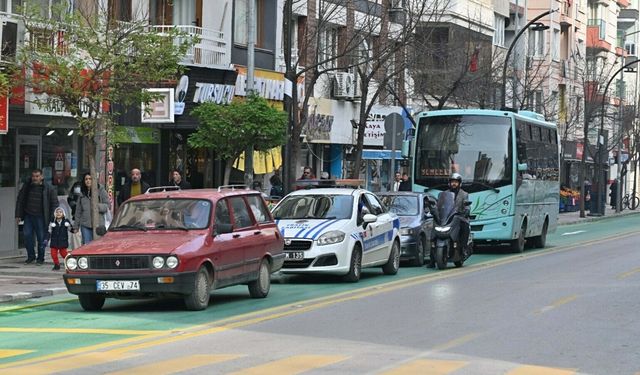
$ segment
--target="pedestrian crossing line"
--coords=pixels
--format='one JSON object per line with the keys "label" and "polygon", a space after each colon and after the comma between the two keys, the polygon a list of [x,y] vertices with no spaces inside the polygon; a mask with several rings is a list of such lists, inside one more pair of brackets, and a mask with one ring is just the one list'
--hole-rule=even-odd
{"label": "pedestrian crossing line", "polygon": [[141,355],[134,353],[126,353],[110,351],[104,352],[93,352],[85,354],[48,361],[36,363],[20,367],[14,367],[7,369],[0,370],[0,375],[13,375],[17,374],[24,375],[41,375],[50,374],[58,372],[78,369],[86,367],[95,366],[110,362],[124,360]]}
{"label": "pedestrian crossing line", "polygon": [[108,373],[107,375],[146,375],[150,374],[157,375],[167,375],[189,370],[208,365],[227,361],[242,357],[243,355],[224,354],[216,355],[203,355],[194,355],[176,358],[141,366],[128,368],[124,370],[115,372]]}
{"label": "pedestrian crossing line", "polygon": [[567,375],[576,374],[577,370],[573,369],[568,369],[545,367],[529,365],[525,365],[517,368],[507,373],[507,375]]}
{"label": "pedestrian crossing line", "polygon": [[33,352],[33,350],[27,350],[7,349],[0,349],[0,359],[2,358],[6,358],[20,355],[27,354]]}
{"label": "pedestrian crossing line", "polygon": [[381,374],[386,375],[410,375],[414,374],[429,375],[443,375],[448,374],[462,367],[466,366],[469,362],[463,361],[441,360],[417,359],[390,370]]}
{"label": "pedestrian crossing line", "polygon": [[307,355],[298,355],[278,360],[262,365],[241,370],[232,374],[233,375],[292,375],[297,374],[333,364],[350,358],[346,356]]}

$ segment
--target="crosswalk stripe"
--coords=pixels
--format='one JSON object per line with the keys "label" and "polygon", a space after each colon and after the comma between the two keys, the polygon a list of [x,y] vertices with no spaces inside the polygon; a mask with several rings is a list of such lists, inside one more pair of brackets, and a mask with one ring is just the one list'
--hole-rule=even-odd
{"label": "crosswalk stripe", "polygon": [[127,359],[139,355],[134,353],[128,353],[111,351],[105,352],[95,352],[48,361],[34,363],[26,366],[11,368],[0,370],[0,375],[12,375],[16,374],[27,375],[42,375],[99,365],[109,362]]}
{"label": "crosswalk stripe", "polygon": [[568,375],[575,374],[577,370],[571,369],[566,369],[546,367],[528,365],[524,365],[510,371],[507,375]]}
{"label": "crosswalk stripe", "polygon": [[16,356],[33,352],[33,350],[28,350],[0,349],[0,358],[6,358]]}
{"label": "crosswalk stripe", "polygon": [[300,373],[325,366],[342,361],[348,358],[347,356],[333,356],[311,355],[299,355],[275,361],[262,365],[245,369],[234,373],[231,375],[268,375],[272,374],[277,375],[291,375]]}
{"label": "crosswalk stripe", "polygon": [[109,373],[107,375],[146,375],[150,374],[157,375],[167,375],[200,367],[211,364],[218,363],[242,357],[242,355],[222,354],[220,355],[194,355],[176,358],[141,366],[130,368],[120,371]]}
{"label": "crosswalk stripe", "polygon": [[436,375],[443,375],[448,374],[468,364],[468,362],[461,361],[441,360],[418,359],[402,365],[396,368],[383,373],[385,375],[402,375],[407,374]]}

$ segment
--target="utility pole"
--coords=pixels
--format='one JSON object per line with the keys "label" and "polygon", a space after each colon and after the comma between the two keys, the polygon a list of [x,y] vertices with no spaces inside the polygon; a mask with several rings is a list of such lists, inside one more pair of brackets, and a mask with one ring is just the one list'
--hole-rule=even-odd
{"label": "utility pole", "polygon": [[[256,32],[255,27],[256,23],[255,0],[248,0],[248,16],[247,23],[248,23],[247,60],[246,95],[251,95],[254,91],[254,79],[255,57],[255,48]],[[244,179],[245,185],[250,188],[253,188],[254,171],[253,164],[253,150],[254,146],[252,143],[245,151],[244,170],[245,168]]]}
{"label": "utility pole", "polygon": [[284,9],[284,22],[283,26],[285,34],[284,43],[284,56],[286,68],[285,77],[285,110],[288,115],[288,120],[286,130],[286,143],[284,146],[284,154],[282,172],[283,190],[283,194],[289,193],[293,179],[291,172],[291,165],[292,153],[291,146],[293,130],[293,126],[295,122],[295,105],[293,89],[293,82],[290,78],[294,75],[292,63],[292,18],[293,14],[292,5],[293,0],[285,0]]}
{"label": "utility pole", "polygon": [[622,187],[621,174],[622,141],[623,117],[623,100],[624,76],[624,70],[620,72],[620,82],[619,93],[620,97],[619,118],[619,125],[617,135],[617,179],[615,195],[616,195],[616,213],[621,212],[621,191]]}

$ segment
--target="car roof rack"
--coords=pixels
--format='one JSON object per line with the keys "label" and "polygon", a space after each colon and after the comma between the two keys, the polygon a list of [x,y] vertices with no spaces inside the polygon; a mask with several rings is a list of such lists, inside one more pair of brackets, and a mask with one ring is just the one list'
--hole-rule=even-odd
{"label": "car roof rack", "polygon": [[158,192],[175,191],[179,191],[181,190],[179,186],[159,186],[157,187],[151,187],[144,193],[146,194]]}
{"label": "car roof rack", "polygon": [[220,192],[223,190],[249,190],[248,186],[243,184],[233,184],[231,185],[222,185],[217,188],[217,191]]}

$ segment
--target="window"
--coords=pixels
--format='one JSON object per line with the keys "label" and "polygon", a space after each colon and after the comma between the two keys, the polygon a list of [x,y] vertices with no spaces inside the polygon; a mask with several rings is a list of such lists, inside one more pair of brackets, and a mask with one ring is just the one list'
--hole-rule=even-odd
{"label": "window", "polygon": [[246,205],[244,200],[240,197],[235,197],[230,199],[231,206],[233,211],[234,229],[240,228],[244,228],[254,226],[250,216]]}
{"label": "window", "polygon": [[117,20],[115,21],[120,21],[131,22],[131,1],[127,0],[109,0],[108,8],[109,12],[109,20],[112,21]]}
{"label": "window", "polygon": [[215,223],[218,224],[226,224],[230,225],[231,223],[229,211],[226,200],[219,200],[216,205],[215,214]]}
{"label": "window", "polygon": [[545,37],[544,30],[536,30],[538,31],[529,30],[528,41],[529,56],[541,57],[544,55]]}
{"label": "window", "polygon": [[323,62],[325,67],[335,67],[337,62],[335,58],[336,58],[338,49],[338,29],[334,27],[328,27],[321,32],[320,43],[320,50],[319,62]]}
{"label": "window", "polygon": [[633,42],[625,42],[625,46],[624,47],[628,55],[636,56],[635,47],[635,43]]}
{"label": "window", "polygon": [[557,62],[560,58],[560,30],[556,29],[553,29],[553,34],[552,47],[551,45],[552,51],[552,59]]}
{"label": "window", "polygon": [[494,29],[493,44],[497,46],[504,46],[505,38],[504,33],[505,35],[505,18],[498,14],[494,14]]}
{"label": "window", "polygon": [[249,12],[248,1],[253,1],[256,17],[256,37],[255,39],[256,47],[262,47],[264,44],[264,30],[263,30],[265,14],[264,1],[256,0],[234,0],[234,15],[233,38],[233,43],[246,46],[248,43],[248,22]]}
{"label": "window", "polygon": [[247,197],[247,200],[254,216],[254,217],[259,224],[271,222],[270,216],[268,210],[263,201],[262,198],[256,195]]}
{"label": "window", "polygon": [[382,205],[379,201],[377,197],[372,194],[366,192],[365,196],[369,203],[369,205],[373,211],[371,213],[375,215],[379,215],[384,213],[386,211],[385,210]]}
{"label": "window", "polygon": [[156,25],[173,25],[173,1],[169,0],[149,0],[149,22]]}

